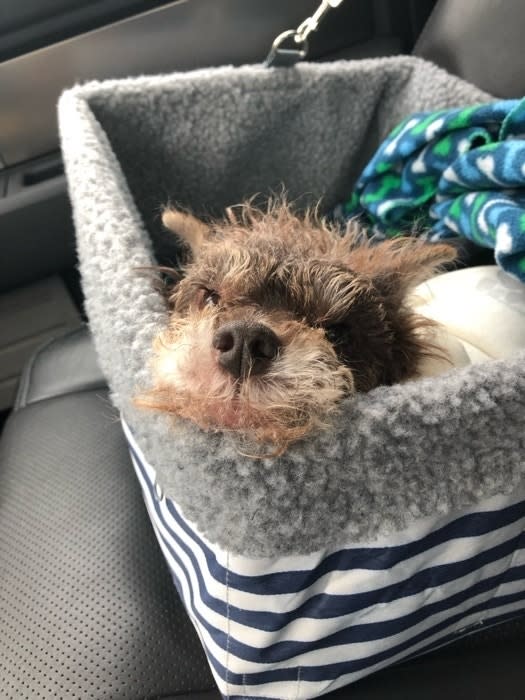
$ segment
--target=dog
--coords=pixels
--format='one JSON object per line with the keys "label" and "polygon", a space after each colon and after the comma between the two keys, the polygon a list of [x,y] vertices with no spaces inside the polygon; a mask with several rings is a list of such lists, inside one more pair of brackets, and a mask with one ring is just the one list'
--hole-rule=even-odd
{"label": "dog", "polygon": [[152,369],[154,385],[137,403],[192,421],[205,430],[233,431],[248,441],[272,446],[275,454],[283,453],[289,445],[317,430],[328,427],[344,396],[410,380],[423,374],[425,362],[444,356],[433,335],[434,322],[414,312],[408,302],[412,289],[455,258],[456,250],[447,244],[430,244],[409,236],[371,244],[357,222],[350,222],[344,233],[311,210],[300,216],[284,201],[273,201],[262,211],[249,203],[227,210],[224,220],[207,223],[182,210],[167,208],[162,217],[164,226],[182,238],[190,255],[182,277],[167,294],[170,311],[169,324],[156,339]]}

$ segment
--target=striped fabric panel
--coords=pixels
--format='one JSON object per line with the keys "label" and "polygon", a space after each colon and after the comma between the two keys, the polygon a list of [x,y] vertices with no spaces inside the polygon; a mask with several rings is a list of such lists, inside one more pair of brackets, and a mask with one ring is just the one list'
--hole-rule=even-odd
{"label": "striped fabric panel", "polygon": [[208,542],[182,514],[176,504],[156,491],[154,473],[124,422],[132,459],[155,531],[177,589],[198,632],[220,691],[227,698],[312,698],[349,683],[404,658],[420,654],[488,625],[498,623],[525,612],[525,494],[492,498],[456,516],[424,519],[408,530],[380,543],[276,559],[254,559],[229,553]]}

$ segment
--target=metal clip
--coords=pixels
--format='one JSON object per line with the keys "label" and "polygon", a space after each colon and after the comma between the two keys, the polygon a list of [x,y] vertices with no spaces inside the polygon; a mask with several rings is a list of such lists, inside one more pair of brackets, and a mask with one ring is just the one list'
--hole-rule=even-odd
{"label": "metal clip", "polygon": [[320,5],[313,15],[302,22],[296,30],[296,41],[304,41],[308,37],[310,33],[317,30],[319,23],[324,16],[330,9],[338,7],[341,4],[342,0],[322,0]]}
{"label": "metal clip", "polygon": [[323,0],[312,16],[307,18],[294,30],[288,30],[280,34],[274,41],[266,59],[264,65],[268,67],[286,67],[294,65],[307,56],[309,47],[308,42],[308,36],[314,31],[316,31],[321,20],[327,12],[331,9],[339,6],[343,0]]}
{"label": "metal clip", "polygon": [[287,30],[279,35],[274,41],[264,64],[267,67],[285,67],[292,66],[306,57],[308,50],[308,41],[305,39],[299,44],[297,40],[296,30]]}

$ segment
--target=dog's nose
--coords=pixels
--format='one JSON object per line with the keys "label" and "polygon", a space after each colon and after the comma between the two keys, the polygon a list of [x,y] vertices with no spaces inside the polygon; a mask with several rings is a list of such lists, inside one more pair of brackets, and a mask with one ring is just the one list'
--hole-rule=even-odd
{"label": "dog's nose", "polygon": [[213,347],[219,351],[218,361],[221,366],[237,379],[245,377],[249,374],[261,374],[265,372],[273,359],[277,356],[280,343],[275,333],[268,327],[260,323],[252,323],[240,321],[233,321],[225,324],[218,329],[213,338],[212,343]]}

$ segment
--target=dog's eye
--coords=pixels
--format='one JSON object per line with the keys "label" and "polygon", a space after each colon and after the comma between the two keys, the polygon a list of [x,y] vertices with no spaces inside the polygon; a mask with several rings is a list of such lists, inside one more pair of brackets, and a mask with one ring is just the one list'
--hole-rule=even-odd
{"label": "dog's eye", "polygon": [[202,307],[207,306],[217,306],[220,300],[220,295],[216,291],[206,288],[200,289],[200,304]]}
{"label": "dog's eye", "polygon": [[332,325],[324,327],[325,335],[328,341],[334,345],[335,345],[341,342],[345,333],[345,327],[341,325]]}

